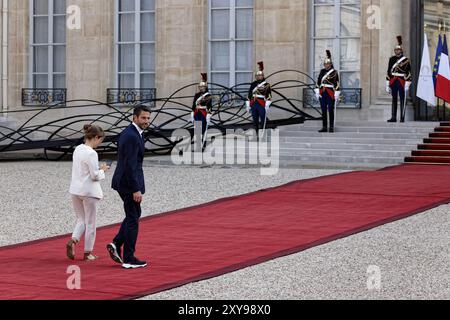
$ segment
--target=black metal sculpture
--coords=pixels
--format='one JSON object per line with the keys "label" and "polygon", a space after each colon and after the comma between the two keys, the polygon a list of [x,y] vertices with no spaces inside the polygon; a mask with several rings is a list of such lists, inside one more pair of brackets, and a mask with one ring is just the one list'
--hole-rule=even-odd
{"label": "black metal sculpture", "polygon": [[[113,92],[109,91],[108,97],[109,103],[87,100],[66,101],[41,108],[7,112],[11,115],[27,112],[34,113],[27,121],[15,128],[0,125],[0,153],[38,149],[43,150],[44,158],[48,160],[59,160],[72,153],[76,145],[82,143],[82,129],[84,123],[95,123],[103,127],[106,132],[106,137],[104,142],[98,150],[99,154],[116,153],[118,137],[123,129],[130,124],[133,109],[139,105],[152,105],[152,121],[150,127],[146,133],[146,151],[150,154],[169,154],[177,143],[171,139],[173,131],[180,128],[189,130],[193,135],[193,125],[189,122],[193,95],[197,84],[190,84],[176,91],[168,98],[155,98],[155,91],[149,90],[139,95],[128,95],[124,102],[112,97]],[[267,79],[275,79],[277,75],[289,73],[295,74],[297,78],[303,78],[307,81],[293,80],[284,80],[277,82],[272,82],[273,102],[267,128],[274,128],[286,125],[299,124],[311,120],[321,120],[321,110],[310,102],[288,97],[288,92],[299,91],[296,95],[301,97],[304,90],[313,93],[315,85],[313,79],[303,72],[294,70],[283,70],[270,75]],[[228,129],[249,129],[253,127],[251,117],[245,110],[245,104],[249,83],[242,84],[229,88],[210,82],[211,91],[214,97],[213,106],[212,128],[219,130],[224,133]],[[46,115],[59,110],[65,112],[76,111],[74,115],[62,117],[56,120],[48,121],[51,117]],[[103,114],[97,111],[101,105],[111,111]],[[306,113],[303,108],[305,104],[309,107]],[[89,111],[84,114],[83,110]]]}

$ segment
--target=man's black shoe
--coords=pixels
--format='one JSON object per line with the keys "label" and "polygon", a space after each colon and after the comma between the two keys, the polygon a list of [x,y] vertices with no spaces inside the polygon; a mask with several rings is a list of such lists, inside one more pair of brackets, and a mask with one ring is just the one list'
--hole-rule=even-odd
{"label": "man's black shoe", "polygon": [[334,128],[330,128],[329,131],[330,133],[334,133]]}
{"label": "man's black shoe", "polygon": [[386,122],[390,123],[395,123],[398,121],[395,119],[391,119]]}
{"label": "man's black shoe", "polygon": [[321,133],[327,133],[328,132],[327,128],[323,128],[318,132]]}
{"label": "man's black shoe", "polygon": [[112,243],[108,244],[107,247],[108,253],[109,253],[112,260],[117,263],[122,264],[123,264],[123,261],[121,257],[121,250],[119,246],[119,249],[113,241]]}
{"label": "man's black shoe", "polygon": [[133,269],[142,268],[147,266],[147,262],[143,261],[138,261],[140,260],[136,259],[130,262],[126,262],[122,264],[122,267],[126,269]]}

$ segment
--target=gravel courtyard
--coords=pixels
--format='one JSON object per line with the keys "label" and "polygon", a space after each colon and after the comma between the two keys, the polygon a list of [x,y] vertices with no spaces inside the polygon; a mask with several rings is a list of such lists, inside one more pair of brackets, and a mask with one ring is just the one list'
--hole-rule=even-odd
{"label": "gravel courtyard", "polygon": [[[450,206],[447,205],[386,225],[292,255],[274,260],[218,277],[187,285],[150,296],[143,299],[360,299],[450,299]],[[0,246],[8,245],[72,232],[75,221],[68,192],[71,170],[71,162],[1,162],[0,167],[0,207],[1,221]],[[261,176],[259,169],[179,167],[155,166],[148,164],[144,167],[148,192],[145,196],[143,206],[143,217],[155,214],[284,184],[294,180],[305,179],[344,172],[336,170],[283,169],[275,176]],[[105,195],[98,212],[98,226],[117,223],[123,220],[122,204],[116,192],[110,189],[111,172],[102,184]],[[368,289],[368,283],[371,267],[380,270],[380,288]],[[104,259],[109,259],[101,244],[97,243],[97,253]]]}

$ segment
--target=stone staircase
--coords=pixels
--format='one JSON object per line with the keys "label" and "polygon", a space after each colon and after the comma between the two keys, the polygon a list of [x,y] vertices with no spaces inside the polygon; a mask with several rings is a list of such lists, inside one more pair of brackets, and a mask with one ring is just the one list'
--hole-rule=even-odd
{"label": "stone staircase", "polygon": [[[439,124],[434,122],[418,122],[396,123],[359,121],[351,122],[338,122],[334,133],[318,133],[321,127],[321,121],[310,121],[304,124],[280,127],[279,162],[279,167],[310,168],[368,169],[377,169],[404,163],[405,159],[409,156]],[[259,149],[254,145],[236,148],[236,154],[251,164],[250,158],[257,159]],[[152,165],[174,165],[169,156],[147,158],[146,163]],[[225,159],[226,155],[216,150],[215,155]],[[222,163],[226,166],[234,166],[233,161],[229,164]],[[268,155],[272,160],[274,156]]]}
{"label": "stone staircase", "polygon": [[424,139],[423,143],[419,144],[417,150],[412,151],[411,156],[406,157],[405,162],[410,163],[435,164],[450,164],[450,123],[444,122],[434,129],[434,132],[429,133],[429,137]]}
{"label": "stone staircase", "polygon": [[280,128],[280,166],[326,167],[347,168],[351,169],[358,168],[380,168],[403,163],[406,157],[411,156],[411,151],[416,149],[418,144],[422,143],[424,138],[428,136],[438,124],[429,122],[419,122],[397,123],[393,124],[385,122],[337,122],[335,134],[325,133],[318,133],[321,127],[321,122],[308,122],[304,124]]}

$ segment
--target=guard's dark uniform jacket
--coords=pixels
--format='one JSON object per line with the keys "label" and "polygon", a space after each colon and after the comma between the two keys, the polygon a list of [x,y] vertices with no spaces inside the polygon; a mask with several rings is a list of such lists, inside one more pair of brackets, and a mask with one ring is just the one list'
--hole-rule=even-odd
{"label": "guard's dark uniform jacket", "polygon": [[248,99],[250,100],[252,106],[256,101],[258,99],[264,100],[264,102],[260,101],[262,104],[262,106],[265,106],[265,100],[270,100],[271,98],[271,88],[269,83],[264,80],[262,81],[255,81],[251,84],[248,95]]}
{"label": "guard's dark uniform jacket", "polygon": [[266,108],[266,101],[271,99],[271,87],[269,83],[265,80],[259,81],[257,80],[252,83],[250,87],[248,95],[248,99],[250,100],[251,112],[256,131],[257,132],[264,127],[266,120],[267,113]]}
{"label": "guard's dark uniform jacket", "polygon": [[386,80],[390,82],[391,87],[394,85],[395,81],[399,81],[403,88],[405,86],[405,82],[412,80],[411,65],[410,60],[402,55],[403,56],[392,56],[389,61],[389,65],[388,67]]}
{"label": "guard's dark uniform jacket", "polygon": [[[334,96],[335,91],[339,91],[341,90],[340,85],[339,75],[337,71],[332,68],[330,70],[326,70],[325,68],[321,70],[321,71],[318,78],[317,84],[316,84],[318,89],[320,89],[320,94],[323,98],[325,92],[327,92],[330,98],[333,100],[335,99]],[[327,76],[324,80],[324,78],[327,74]]]}
{"label": "guard's dark uniform jacket", "polygon": [[202,92],[198,92],[195,96],[193,101],[192,110],[194,112],[194,116],[195,116],[199,113],[201,113],[206,119],[207,113],[211,113],[212,109],[212,95],[207,91],[203,93]]}

